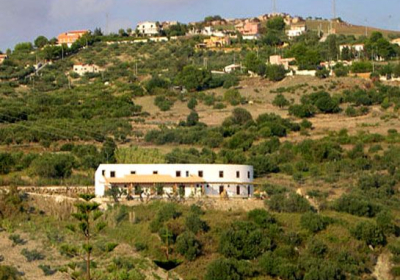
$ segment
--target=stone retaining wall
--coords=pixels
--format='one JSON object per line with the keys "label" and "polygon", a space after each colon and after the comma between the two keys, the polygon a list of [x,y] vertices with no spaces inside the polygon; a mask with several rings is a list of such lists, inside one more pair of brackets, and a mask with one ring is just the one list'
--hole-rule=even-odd
{"label": "stone retaining wall", "polygon": [[[27,193],[32,194],[34,194],[50,195],[51,196],[55,195],[56,196],[63,196],[75,198],[80,194],[85,193],[93,193],[94,195],[94,187],[86,187],[80,186],[74,187],[70,186],[68,187],[54,186],[48,187],[26,186],[17,187],[19,191]],[[0,187],[0,189],[6,190],[10,187]]]}

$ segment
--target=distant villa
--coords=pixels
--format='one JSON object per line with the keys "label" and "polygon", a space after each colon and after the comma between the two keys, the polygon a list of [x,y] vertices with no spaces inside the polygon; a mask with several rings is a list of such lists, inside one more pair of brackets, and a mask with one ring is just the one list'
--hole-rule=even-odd
{"label": "distant villa", "polygon": [[200,197],[204,196],[215,197],[219,197],[223,195],[240,198],[252,197],[254,193],[254,188],[253,184],[254,174],[253,167],[245,165],[196,164],[102,164],[98,168],[95,174],[95,190],[96,196],[101,197],[105,196],[106,191],[112,188],[124,189],[129,197],[138,197],[144,194],[154,194],[154,191],[162,189],[162,193],[158,195],[167,197],[178,193],[182,196],[187,197]]}

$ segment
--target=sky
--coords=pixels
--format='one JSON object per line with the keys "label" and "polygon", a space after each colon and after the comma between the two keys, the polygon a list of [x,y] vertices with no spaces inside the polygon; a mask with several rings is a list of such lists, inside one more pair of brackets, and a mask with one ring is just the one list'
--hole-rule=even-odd
{"label": "sky", "polygon": [[[88,29],[93,30],[98,26],[105,32],[107,25],[107,13],[108,15],[108,30],[116,32],[120,28],[135,28],[137,22],[148,20],[158,21],[175,20],[186,23],[192,21],[198,21],[209,15],[220,15],[225,18],[235,18],[256,16],[272,12],[273,8],[272,0],[0,0],[0,50],[4,51],[8,48],[13,48],[17,42],[32,41],[41,34],[51,39],[64,31],[79,29]],[[400,17],[398,12],[400,8],[400,0],[337,0],[337,16],[351,23],[376,27],[393,30],[400,30]],[[277,11],[305,17],[310,16],[314,17],[333,18],[332,0],[277,0]]]}

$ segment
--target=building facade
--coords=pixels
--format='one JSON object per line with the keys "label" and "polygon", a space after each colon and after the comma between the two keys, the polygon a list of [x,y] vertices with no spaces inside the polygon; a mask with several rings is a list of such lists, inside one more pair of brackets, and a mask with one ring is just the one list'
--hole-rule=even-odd
{"label": "building facade", "polygon": [[295,58],[283,58],[279,55],[273,55],[269,58],[271,66],[272,65],[282,65],[287,70],[289,70],[290,63],[295,61]]}
{"label": "building facade", "polygon": [[98,73],[102,71],[102,70],[99,66],[92,64],[75,64],[73,67],[73,71],[77,73],[78,75],[82,76],[86,74],[87,73]]}
{"label": "building facade", "polygon": [[58,45],[62,45],[65,44],[69,47],[71,47],[73,43],[74,43],[80,38],[84,35],[89,33],[89,31],[87,30],[79,30],[75,31],[71,31],[63,33],[58,36]]}
{"label": "building facade", "polygon": [[303,24],[295,24],[291,26],[289,30],[286,31],[286,33],[289,39],[293,39],[302,35],[303,34],[305,34],[307,30],[306,24],[305,23]]}
{"label": "building facade", "polygon": [[235,30],[239,32],[242,36],[244,40],[255,40],[259,39],[260,35],[261,24],[258,22],[244,22],[246,23],[241,23],[236,25],[235,28]]}
{"label": "building facade", "polygon": [[214,197],[219,197],[223,195],[230,197],[244,198],[253,196],[254,192],[254,187],[253,183],[254,175],[253,167],[245,165],[192,164],[102,164],[98,168],[95,174],[95,192],[97,197],[103,197],[106,191],[115,187],[126,190],[127,194],[131,197],[154,194],[161,189],[163,190],[161,195],[166,197],[171,196],[179,192],[183,197],[201,197],[205,196]]}
{"label": "building facade", "polygon": [[160,25],[156,22],[152,22],[146,21],[147,22],[142,22],[138,23],[137,28],[139,35],[146,36],[158,36],[161,30],[161,29]]}
{"label": "building facade", "polygon": [[8,55],[4,54],[0,54],[0,64],[2,64],[8,57]]}

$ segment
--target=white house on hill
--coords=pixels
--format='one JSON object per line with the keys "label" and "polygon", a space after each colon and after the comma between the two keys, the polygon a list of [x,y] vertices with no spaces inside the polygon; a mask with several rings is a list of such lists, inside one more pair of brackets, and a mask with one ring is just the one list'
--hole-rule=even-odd
{"label": "white house on hill", "polygon": [[245,165],[194,164],[102,164],[98,168],[95,174],[95,192],[97,197],[103,197],[108,189],[115,187],[125,189],[130,197],[139,196],[144,193],[151,194],[162,186],[164,195],[172,195],[178,192],[184,194],[185,197],[199,197],[204,196],[217,197],[224,195],[231,197],[245,198],[253,196],[254,192],[254,188],[253,184],[254,174],[253,167]]}
{"label": "white house on hill", "polygon": [[141,22],[137,24],[137,28],[138,32],[140,35],[149,36],[158,36],[161,30],[161,29],[160,25],[156,22],[151,22],[147,21],[145,22]]}
{"label": "white house on hill", "polygon": [[98,73],[104,70],[99,67],[99,66],[92,64],[75,64],[73,67],[73,71],[77,73],[78,75],[82,76],[87,73]]}

